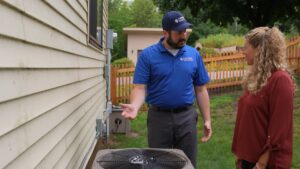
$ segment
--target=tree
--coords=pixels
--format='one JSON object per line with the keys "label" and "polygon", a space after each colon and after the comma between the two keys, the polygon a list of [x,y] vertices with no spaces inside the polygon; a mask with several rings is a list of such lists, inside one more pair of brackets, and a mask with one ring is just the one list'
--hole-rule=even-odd
{"label": "tree", "polygon": [[117,41],[114,45],[114,48],[112,52],[112,59],[114,60],[126,56],[125,41],[125,39],[123,33],[123,29],[124,27],[128,27],[132,25],[132,17],[130,14],[130,9],[127,3],[122,0],[110,0],[109,3],[109,16],[108,20],[109,24],[109,28],[112,29],[118,34]]}
{"label": "tree", "polygon": [[233,22],[233,18],[238,17],[241,23],[246,25],[250,27],[255,27],[259,26],[272,25],[276,22],[283,22],[287,20],[296,20],[300,15],[300,0],[154,0],[154,1],[162,11],[175,10],[183,10],[188,7],[191,11],[191,14],[196,17],[201,12],[201,17],[205,20],[209,19],[218,24],[225,25]]}
{"label": "tree", "polygon": [[227,30],[223,27],[217,25],[213,23],[209,20],[205,22],[194,22],[193,25],[192,29],[193,29],[192,33],[189,38],[187,42],[188,44],[193,46],[197,40],[198,41],[201,38],[203,38],[211,34],[227,33]]}
{"label": "tree", "polygon": [[114,30],[118,35],[117,41],[114,45],[114,48],[112,52],[112,60],[118,59],[127,56],[126,50],[125,41],[126,40],[123,32],[123,28],[128,27],[161,27],[161,14],[159,13],[157,8],[151,0],[135,0],[130,6],[127,1],[121,0],[109,0],[109,17],[108,15],[109,28]]}
{"label": "tree", "polygon": [[152,0],[136,0],[132,3],[131,7],[132,23],[134,23],[136,27],[161,27],[161,21],[162,17],[157,8],[154,4]]}

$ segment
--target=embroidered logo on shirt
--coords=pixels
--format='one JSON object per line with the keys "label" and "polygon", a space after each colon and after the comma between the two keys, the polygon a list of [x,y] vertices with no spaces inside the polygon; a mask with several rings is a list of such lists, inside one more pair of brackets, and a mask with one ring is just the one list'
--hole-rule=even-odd
{"label": "embroidered logo on shirt", "polygon": [[191,57],[187,57],[183,58],[180,58],[180,61],[188,62],[192,62],[193,60],[193,58]]}

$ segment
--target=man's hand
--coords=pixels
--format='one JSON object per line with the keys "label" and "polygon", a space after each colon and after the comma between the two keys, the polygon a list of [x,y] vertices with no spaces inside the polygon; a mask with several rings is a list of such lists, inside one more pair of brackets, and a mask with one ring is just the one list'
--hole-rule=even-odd
{"label": "man's hand", "polygon": [[202,142],[206,142],[211,138],[212,132],[211,124],[210,111],[210,106],[209,97],[206,86],[204,85],[200,86],[197,86],[195,87],[197,103],[199,107],[200,111],[202,114],[203,119],[204,123],[203,125],[204,129],[204,135],[201,139]]}
{"label": "man's hand", "polygon": [[201,139],[202,142],[207,142],[211,137],[212,133],[211,122],[209,121],[205,122],[204,122],[203,128],[204,126],[204,135]]}
{"label": "man's hand", "polygon": [[120,104],[123,110],[122,115],[123,116],[126,118],[131,120],[136,118],[139,109],[142,105],[144,101],[145,97],[146,90],[146,86],[141,84],[135,84],[131,94],[130,104]]}
{"label": "man's hand", "polygon": [[255,169],[265,169],[267,167],[264,165],[262,165],[258,163],[256,163],[256,165],[252,168]]}
{"label": "man's hand", "polygon": [[257,162],[255,167],[253,168],[256,169],[263,169],[267,168],[268,160],[269,162],[270,151],[268,150],[262,154],[259,158],[258,162]]}
{"label": "man's hand", "polygon": [[136,118],[138,111],[137,113],[137,108],[136,108],[131,104],[120,104],[123,110],[122,115],[123,116],[128,119],[132,120]]}

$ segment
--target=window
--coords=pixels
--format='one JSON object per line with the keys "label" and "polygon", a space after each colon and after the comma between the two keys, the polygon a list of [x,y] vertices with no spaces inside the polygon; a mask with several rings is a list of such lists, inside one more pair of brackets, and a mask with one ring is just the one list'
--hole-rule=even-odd
{"label": "window", "polygon": [[103,0],[89,0],[89,42],[93,45],[98,48],[102,48],[103,46]]}

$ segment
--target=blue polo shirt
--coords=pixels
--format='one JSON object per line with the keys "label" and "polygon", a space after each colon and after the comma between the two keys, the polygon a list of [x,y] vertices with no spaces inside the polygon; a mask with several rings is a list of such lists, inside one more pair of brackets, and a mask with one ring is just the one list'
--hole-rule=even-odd
{"label": "blue polo shirt", "polygon": [[147,48],[142,51],[139,57],[135,70],[133,84],[145,84],[147,87],[147,91],[146,102],[153,105],[165,108],[175,108],[192,104],[194,103],[195,96],[194,95],[194,86],[200,86],[205,84],[209,82],[209,77],[206,69],[199,52],[195,49],[187,45],[180,49],[176,56],[173,55],[162,45],[163,37],[158,43]]}

